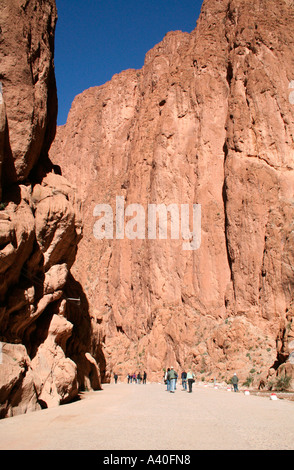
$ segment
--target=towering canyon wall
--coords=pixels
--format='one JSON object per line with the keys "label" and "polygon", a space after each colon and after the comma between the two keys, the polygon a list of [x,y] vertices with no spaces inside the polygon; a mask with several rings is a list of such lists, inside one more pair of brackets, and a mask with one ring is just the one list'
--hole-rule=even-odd
{"label": "towering canyon wall", "polygon": [[[255,385],[281,374],[293,375],[294,325],[293,285],[294,147],[294,108],[291,96],[294,74],[294,2],[287,0],[204,0],[196,29],[190,34],[179,31],[171,32],[147,54],[142,70],[125,70],[103,86],[90,88],[75,98],[66,125],[60,127],[50,152],[51,160],[63,168],[63,175],[76,185],[82,204],[84,233],[73,269],[74,275],[83,286],[88,299],[92,328],[92,354],[99,360],[95,349],[102,344],[105,361],[105,381],[114,370],[124,379],[127,373],[146,369],[150,379],[162,378],[163,369],[172,365],[178,369],[193,366],[200,378],[228,379],[235,370],[244,380],[249,377]],[[147,204],[201,204],[201,246],[196,250],[183,250],[181,239],[120,238],[97,240],[92,233],[98,218],[93,216],[96,204],[108,204],[112,209],[116,227],[116,196],[124,197],[125,209],[133,203],[142,205],[147,215]]]}
{"label": "towering canyon wall", "polygon": [[[1,0],[0,9],[0,166],[1,183],[0,220],[0,418],[63,403],[76,397],[79,390],[84,387],[100,388],[99,369],[88,348],[91,326],[87,303],[82,288],[72,275],[70,269],[75,259],[78,243],[82,235],[80,204],[74,186],[54,170],[47,154],[56,132],[57,101],[54,67],[54,33],[57,16],[55,0]],[[80,298],[79,305],[69,298]]]}

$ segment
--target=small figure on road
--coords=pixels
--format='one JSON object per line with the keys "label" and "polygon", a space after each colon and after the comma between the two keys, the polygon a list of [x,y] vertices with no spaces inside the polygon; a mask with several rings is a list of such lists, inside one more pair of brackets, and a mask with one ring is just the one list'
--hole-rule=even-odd
{"label": "small figure on road", "polygon": [[164,378],[164,382],[167,386],[166,391],[170,391],[170,386],[169,373],[170,369],[169,367],[165,373]]}
{"label": "small figure on road", "polygon": [[195,374],[190,370],[192,369],[190,369],[187,374],[188,388],[189,388],[188,393],[192,393],[192,386],[195,381]]}
{"label": "small figure on road", "polygon": [[144,370],[143,377],[143,384],[146,384],[147,374]]}
{"label": "small figure on road", "polygon": [[238,392],[238,382],[239,380],[236,373],[235,372],[231,380],[234,388],[234,392]]}
{"label": "small figure on road", "polygon": [[176,388],[176,381],[177,375],[172,366],[171,365],[170,371],[168,373],[168,379],[170,382],[170,393],[174,393]]}
{"label": "small figure on road", "polygon": [[114,377],[115,383],[117,383],[118,377],[119,376],[115,373],[114,372]]}
{"label": "small figure on road", "polygon": [[187,390],[187,372],[183,371],[181,375],[182,383],[183,390]]}

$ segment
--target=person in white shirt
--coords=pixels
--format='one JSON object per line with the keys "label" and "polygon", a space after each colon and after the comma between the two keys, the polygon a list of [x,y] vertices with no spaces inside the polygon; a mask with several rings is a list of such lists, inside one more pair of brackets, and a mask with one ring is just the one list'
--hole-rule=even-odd
{"label": "person in white shirt", "polygon": [[192,385],[195,381],[194,376],[195,378],[195,375],[190,369],[187,374],[188,388],[188,393],[192,393]]}

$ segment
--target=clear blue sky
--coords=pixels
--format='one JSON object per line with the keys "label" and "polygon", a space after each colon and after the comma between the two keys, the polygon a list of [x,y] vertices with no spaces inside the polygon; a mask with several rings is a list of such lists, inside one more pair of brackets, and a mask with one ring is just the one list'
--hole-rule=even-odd
{"label": "clear blue sky", "polygon": [[56,0],[58,15],[55,40],[55,72],[56,76],[59,108],[58,117],[58,126],[65,123],[74,97],[89,87],[100,85],[111,79],[114,74],[129,68],[139,69],[143,66],[145,55],[152,47],[162,40],[165,34],[170,31],[179,30],[190,32],[195,28],[203,0]]}

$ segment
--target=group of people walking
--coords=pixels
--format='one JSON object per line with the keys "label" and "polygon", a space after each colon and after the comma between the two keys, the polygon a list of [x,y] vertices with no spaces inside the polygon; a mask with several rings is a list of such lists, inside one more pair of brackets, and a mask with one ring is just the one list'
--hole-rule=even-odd
{"label": "group of people walking", "polygon": [[[146,384],[147,377],[147,373],[144,371],[142,376],[140,372],[137,375],[136,373],[130,374],[127,375],[127,382],[130,383],[141,383]],[[114,375],[114,380],[117,384],[118,376],[115,372]]]}
{"label": "group of people walking", "polygon": [[144,370],[143,375],[143,377],[140,372],[137,375],[136,373],[130,374],[127,375],[127,379],[128,383],[139,383],[140,385],[141,381],[143,384],[146,384],[147,376],[147,374]]}
{"label": "group of people walking", "polygon": [[[177,372],[175,371],[173,367],[169,367],[165,373],[164,377],[164,381],[167,386],[166,390],[170,392],[170,393],[174,393],[176,389],[177,384],[178,376]],[[184,371],[181,373],[182,389],[183,391],[187,391],[187,387],[188,389],[188,393],[192,393],[192,388],[193,384],[195,381],[195,374],[190,370],[187,371],[189,372]]]}
{"label": "group of people walking", "polygon": [[[172,366],[165,371],[164,378],[164,382],[167,386],[166,390],[171,393],[175,392],[177,386],[178,374]],[[181,374],[182,390],[187,391],[188,389],[188,393],[192,393],[192,387],[195,380],[195,374],[189,369],[187,373],[184,369]],[[147,373],[144,371],[142,376],[140,372],[137,374],[135,373],[127,375],[127,383],[141,383],[146,384],[147,377]],[[238,384],[239,380],[235,372],[231,380],[235,392],[238,392]],[[119,376],[118,375],[114,372],[114,378],[116,384]]]}

